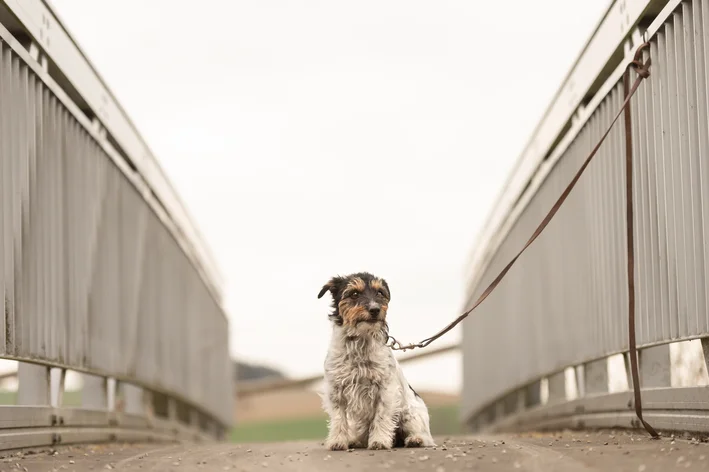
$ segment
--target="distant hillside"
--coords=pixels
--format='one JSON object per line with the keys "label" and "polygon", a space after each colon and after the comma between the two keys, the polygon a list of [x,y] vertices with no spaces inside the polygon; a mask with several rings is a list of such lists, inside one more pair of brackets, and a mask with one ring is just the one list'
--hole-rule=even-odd
{"label": "distant hillside", "polygon": [[239,381],[243,381],[258,380],[266,378],[282,379],[286,376],[281,372],[275,369],[261,365],[250,364],[238,361],[234,361],[234,378]]}

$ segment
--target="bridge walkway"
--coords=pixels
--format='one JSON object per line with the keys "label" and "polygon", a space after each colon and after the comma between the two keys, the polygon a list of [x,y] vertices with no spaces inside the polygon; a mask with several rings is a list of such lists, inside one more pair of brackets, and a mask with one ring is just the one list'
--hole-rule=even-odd
{"label": "bridge walkway", "polygon": [[125,445],[116,444],[63,447],[53,451],[38,451],[33,454],[4,456],[0,469],[5,470],[89,472],[102,470],[151,471],[255,471],[260,470],[317,472],[322,471],[423,471],[446,472],[462,470],[493,471],[542,471],[546,472],[609,471],[646,472],[676,470],[696,471],[709,469],[709,443],[690,438],[664,438],[658,441],[651,440],[643,433],[620,431],[597,431],[593,432],[535,433],[498,436],[461,436],[437,438],[438,447],[414,450],[370,451],[330,452],[320,442],[303,442],[252,444],[231,444],[227,443],[162,445]]}

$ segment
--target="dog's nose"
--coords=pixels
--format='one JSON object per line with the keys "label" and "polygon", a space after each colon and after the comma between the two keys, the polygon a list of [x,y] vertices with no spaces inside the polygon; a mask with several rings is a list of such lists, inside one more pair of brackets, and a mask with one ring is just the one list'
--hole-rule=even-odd
{"label": "dog's nose", "polygon": [[378,307],[370,307],[369,310],[370,316],[374,317],[378,317],[380,313],[381,309],[377,306]]}

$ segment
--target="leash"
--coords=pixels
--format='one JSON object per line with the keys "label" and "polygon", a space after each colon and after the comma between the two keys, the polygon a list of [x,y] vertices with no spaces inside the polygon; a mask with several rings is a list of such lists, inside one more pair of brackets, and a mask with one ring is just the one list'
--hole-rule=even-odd
{"label": "leash", "polygon": [[[631,111],[628,105],[630,99],[638,87],[641,81],[649,76],[650,57],[644,65],[640,61],[642,49],[648,47],[649,43],[645,43],[637,49],[634,59],[624,73],[623,80],[624,94],[626,98],[626,102],[624,106],[626,170],[626,208],[627,246],[628,306],[629,328],[629,351],[634,394],[636,415],[653,439],[659,439],[659,435],[652,426],[643,419],[638,367],[638,360],[636,344],[634,270],[634,245],[633,194],[632,128]],[[630,88],[630,70],[632,66],[638,75],[632,88]]]}
{"label": "leash", "polygon": [[[645,42],[638,47],[634,57],[625,70],[623,80],[625,100],[609,126],[568,185],[523,247],[500,272],[469,309],[434,335],[419,342],[404,345],[392,336],[388,336],[386,344],[393,350],[407,350],[426,347],[450,331],[472,313],[498,286],[519,258],[544,230],[559,210],[600,148],[620,116],[624,114],[625,125],[626,161],[626,209],[628,257],[627,261],[629,301],[628,311],[629,323],[629,346],[635,401],[635,412],[649,434],[655,439],[660,438],[658,434],[642,417],[641,395],[639,384],[635,327],[634,261],[633,218],[632,150],[632,130],[630,101],[644,79],[650,76],[649,67],[651,62],[649,58],[644,64],[641,60],[642,51],[649,47],[649,43]],[[635,70],[637,77],[630,88],[630,69]]]}

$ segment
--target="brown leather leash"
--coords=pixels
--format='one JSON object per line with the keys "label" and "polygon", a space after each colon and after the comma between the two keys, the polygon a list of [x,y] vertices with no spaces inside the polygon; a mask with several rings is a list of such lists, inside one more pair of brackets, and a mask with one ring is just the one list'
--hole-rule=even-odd
{"label": "brown leather leash", "polygon": [[[642,49],[648,47],[649,43],[645,43],[637,50],[633,61],[626,70],[623,77],[624,94],[626,98],[626,104],[624,105],[626,170],[626,205],[627,249],[628,253],[627,262],[628,290],[629,344],[629,351],[633,384],[636,415],[652,438],[658,439],[659,435],[652,426],[643,419],[636,344],[635,315],[634,260],[633,181],[633,166],[631,109],[628,105],[629,100],[643,79],[649,77],[650,57],[644,65],[640,60]],[[630,88],[630,67],[635,69],[638,75],[634,87]]]}
{"label": "brown leather leash", "polygon": [[[472,307],[434,335],[417,343],[403,345],[392,336],[388,336],[387,345],[394,350],[406,350],[425,347],[450,331],[472,313],[496,288],[519,258],[544,230],[563,204],[598,151],[620,116],[624,113],[625,124],[626,160],[626,207],[628,263],[629,321],[629,347],[635,402],[635,411],[640,421],[653,438],[659,438],[657,432],[643,419],[637,360],[635,325],[634,264],[633,215],[632,154],[632,134],[631,111],[629,105],[631,99],[643,80],[649,76],[650,58],[644,64],[641,60],[643,50],[649,47],[649,43],[645,42],[638,47],[633,60],[626,69],[623,78],[625,100],[606,131],[585,160],[580,168],[529,239],[522,248],[502,270],[474,303]],[[638,74],[634,84],[629,88],[631,67]]]}

